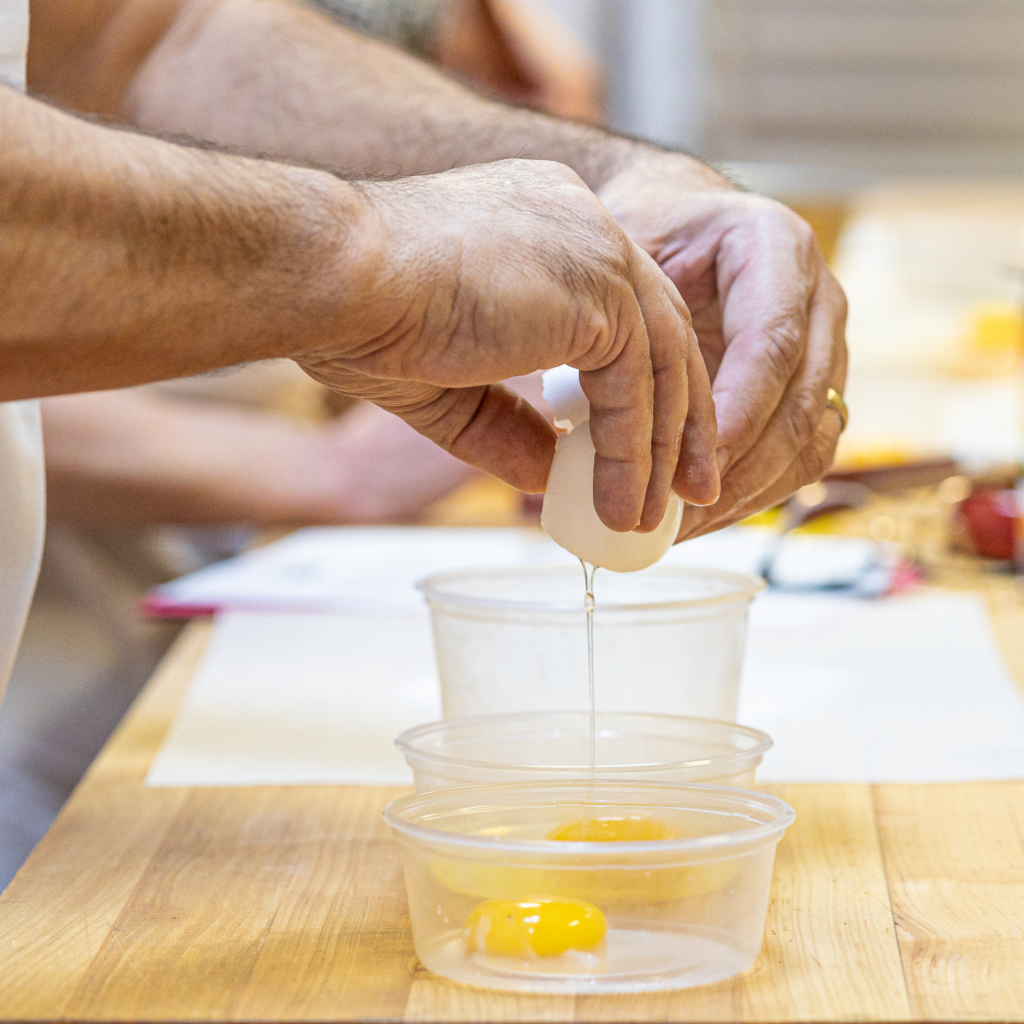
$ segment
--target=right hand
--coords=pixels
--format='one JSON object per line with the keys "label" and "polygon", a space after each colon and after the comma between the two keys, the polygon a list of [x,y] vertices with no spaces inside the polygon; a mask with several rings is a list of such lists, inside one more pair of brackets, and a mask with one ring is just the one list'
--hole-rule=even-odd
{"label": "right hand", "polygon": [[[677,290],[649,256],[633,243],[573,171],[557,163],[513,160],[402,180],[362,184],[369,212],[342,243],[341,262],[371,253],[354,294],[344,295],[332,344],[296,354],[298,363],[315,378],[338,391],[368,400],[396,414],[452,454],[527,491],[544,490],[556,435],[539,413],[498,381],[565,363],[577,367],[591,406],[591,431],[596,449],[594,496],[599,517],[613,530],[652,529],[661,521],[672,485],[687,501],[705,504],[717,498],[719,483],[714,457],[716,430],[709,383],[687,310]],[[677,465],[685,424],[687,465]]]}

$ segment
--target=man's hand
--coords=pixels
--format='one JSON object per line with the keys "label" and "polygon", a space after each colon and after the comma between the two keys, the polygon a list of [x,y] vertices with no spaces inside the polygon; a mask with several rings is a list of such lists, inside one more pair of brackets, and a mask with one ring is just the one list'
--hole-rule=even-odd
{"label": "man's hand", "polygon": [[611,178],[598,193],[625,229],[658,263],[676,285],[690,309],[701,350],[711,376],[718,421],[717,462],[722,474],[722,494],[715,506],[686,510],[679,539],[718,529],[785,498],[801,486],[820,478],[830,466],[841,428],[839,416],[826,406],[827,389],[842,391],[846,376],[845,296],[826,265],[810,227],[792,211],[771,200],[741,193],[711,179],[695,190],[694,161],[674,154],[652,154]]}
{"label": "man's hand", "polygon": [[554,432],[537,411],[497,382],[565,362],[577,367],[592,406],[596,508],[612,529],[652,529],[661,521],[676,471],[684,425],[688,434],[683,485],[693,500],[713,500],[718,491],[710,388],[686,309],[675,287],[623,230],[574,172],[558,163],[511,161],[391,182],[346,183],[326,173],[198,151],[89,124],[0,88],[0,118],[6,133],[0,164],[0,292],[5,314],[0,326],[0,400],[114,387],[287,354],[328,385],[379,404],[461,459],[526,489],[543,490],[554,447]]}
{"label": "man's hand", "polygon": [[544,490],[556,435],[540,414],[497,381],[565,362],[578,368],[592,408],[591,429],[596,449],[594,505],[613,530],[652,529],[661,521],[672,484],[692,502],[713,502],[719,486],[714,463],[715,425],[709,385],[686,308],[672,284],[629,238],[574,172],[556,163],[507,161],[397,182],[362,185],[372,210],[356,247],[373,250],[365,288],[344,302],[344,340],[294,355],[301,366],[323,383],[391,410],[451,453],[528,491]]}

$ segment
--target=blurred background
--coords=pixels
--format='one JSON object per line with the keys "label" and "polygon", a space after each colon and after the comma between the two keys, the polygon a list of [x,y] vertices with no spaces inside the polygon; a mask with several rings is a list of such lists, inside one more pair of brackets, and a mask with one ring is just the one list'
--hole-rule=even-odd
{"label": "blurred background", "polygon": [[708,159],[815,167],[819,174],[802,180],[822,188],[842,190],[877,175],[917,173],[1018,175],[1021,170],[1024,121],[1024,11],[1012,0],[685,0],[542,0],[599,58],[607,76],[610,120],[615,127],[702,152]]}

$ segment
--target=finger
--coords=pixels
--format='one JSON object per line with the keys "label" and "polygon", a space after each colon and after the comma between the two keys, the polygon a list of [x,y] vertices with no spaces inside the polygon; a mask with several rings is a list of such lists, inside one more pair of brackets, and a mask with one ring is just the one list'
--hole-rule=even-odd
{"label": "finger", "polygon": [[775,485],[816,434],[825,409],[828,388],[845,377],[845,347],[840,336],[837,346],[835,310],[830,302],[816,295],[811,305],[804,359],[800,369],[790,382],[781,402],[753,447],[733,465],[723,482],[719,506],[720,514],[727,514],[733,506],[749,502]]}
{"label": "finger", "polygon": [[634,269],[635,291],[647,332],[654,387],[654,405],[651,447],[651,471],[638,530],[644,532],[656,529],[663,519],[679,459],[683,429],[688,413],[688,356],[694,337],[689,313],[677,290],[649,255],[634,246],[636,264]]}
{"label": "finger", "polygon": [[790,469],[775,485],[747,507],[735,509],[732,514],[721,519],[710,519],[694,529],[692,523],[687,525],[687,537],[697,536],[732,525],[763,509],[779,504],[804,485],[798,481],[819,479],[829,470],[840,431],[839,416],[832,410],[828,410],[824,418],[834,423],[831,429],[825,429],[803,450]]}
{"label": "finger", "polygon": [[[723,479],[720,497],[713,510],[701,517],[689,511],[683,529],[689,536],[690,526],[700,519],[702,529],[716,529],[727,520],[734,521],[733,509],[742,509],[746,515],[767,505],[761,496],[768,492],[777,493],[776,483],[799,457],[816,431],[824,412],[828,387],[842,391],[846,377],[845,298],[834,279],[826,274],[811,303],[806,355],[803,366],[788,387],[784,399],[753,448],[737,461]],[[812,481],[804,478],[793,489]]]}
{"label": "finger", "polygon": [[587,358],[572,364],[580,369],[580,383],[590,403],[590,430],[596,453],[594,464],[594,504],[600,519],[611,529],[622,532],[632,530],[639,524],[651,475],[654,410],[654,383],[648,335],[634,292],[628,291],[613,326],[615,334],[607,347],[617,355],[602,366],[589,368]]}
{"label": "finger", "polygon": [[729,526],[757,512],[780,503],[808,483],[821,479],[831,467],[842,428],[842,422],[838,413],[830,407],[823,413],[814,436],[771,487],[748,501],[735,504],[725,513],[718,512],[717,506],[704,509],[687,508],[677,538],[677,542]]}
{"label": "finger", "polygon": [[424,384],[390,381],[378,381],[380,395],[367,394],[368,386],[364,383],[361,390],[364,396],[399,416],[418,431],[461,460],[505,481],[522,491],[536,494],[544,490],[554,452],[556,433],[539,412],[520,396],[501,384],[457,389],[446,389]]}
{"label": "finger", "polygon": [[[725,349],[714,383],[719,432],[719,468],[724,472],[754,447],[782,400],[792,378],[804,360],[811,300],[816,277],[817,245],[809,226],[781,207],[753,223],[746,232],[726,236],[719,270]],[[780,229],[777,219],[786,219]]]}
{"label": "finger", "polygon": [[719,498],[721,483],[715,457],[717,436],[716,413],[706,366],[695,336],[692,332],[687,355],[689,394],[689,407],[673,484],[674,489],[687,503],[700,506],[713,504]]}

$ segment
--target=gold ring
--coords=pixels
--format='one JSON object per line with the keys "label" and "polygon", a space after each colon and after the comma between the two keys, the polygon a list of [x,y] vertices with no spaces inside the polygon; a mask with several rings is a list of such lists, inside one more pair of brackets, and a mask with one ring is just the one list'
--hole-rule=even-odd
{"label": "gold ring", "polygon": [[839,417],[841,422],[841,432],[845,430],[847,426],[849,417],[848,409],[841,395],[834,388],[829,388],[827,392],[826,402],[827,406],[835,412]]}

